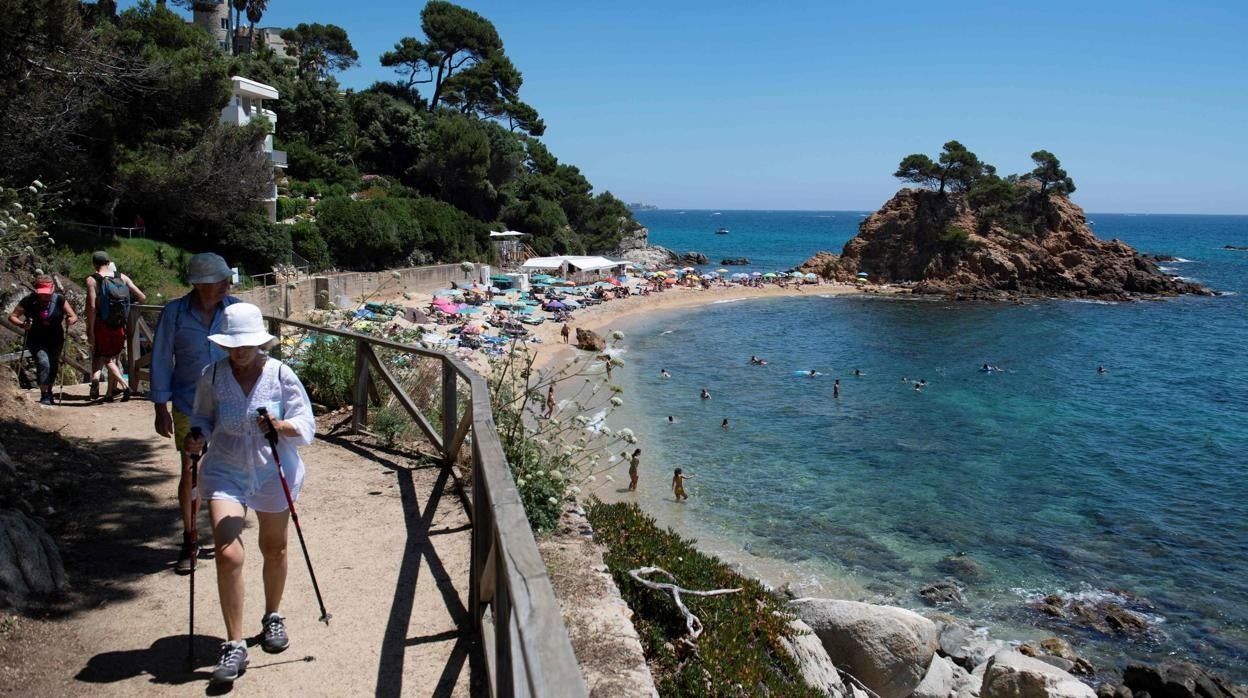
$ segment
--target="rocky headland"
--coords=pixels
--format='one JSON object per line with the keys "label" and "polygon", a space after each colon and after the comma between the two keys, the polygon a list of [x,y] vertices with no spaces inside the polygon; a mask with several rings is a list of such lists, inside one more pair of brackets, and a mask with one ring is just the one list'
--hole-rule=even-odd
{"label": "rocky headland", "polygon": [[1186,294],[1213,295],[1212,290],[1161,271],[1156,262],[1120,240],[1099,240],[1089,228],[1084,211],[1065,195],[1033,188],[1025,199],[1006,210],[999,206],[979,204],[965,193],[906,188],[861,222],[858,234],[846,243],[840,255],[820,251],[796,269],[843,282],[852,282],[864,272],[872,283],[910,284],[914,293],[937,294],[960,298],[1081,297],[1117,300]]}
{"label": "rocky headland", "polygon": [[643,266],[669,266],[706,265],[711,262],[705,255],[694,251],[679,253],[664,247],[650,245],[648,241],[648,228],[639,226],[635,229],[626,232],[616,248],[607,252],[607,256],[614,258],[621,258]]}

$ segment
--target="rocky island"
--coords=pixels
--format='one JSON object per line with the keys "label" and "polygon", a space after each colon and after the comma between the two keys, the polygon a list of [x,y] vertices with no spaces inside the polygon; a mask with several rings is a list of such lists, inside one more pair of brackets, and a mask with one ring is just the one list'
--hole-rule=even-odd
{"label": "rocky island", "polygon": [[1023,175],[997,176],[993,167],[983,163],[956,141],[950,141],[935,162],[923,154],[905,157],[894,176],[925,186],[901,189],[889,202],[861,222],[858,234],[846,243],[840,255],[821,251],[796,269],[848,283],[863,275],[874,283],[913,283],[912,292],[963,298],[1002,299],[1016,297],[1084,297],[1117,300],[1187,294],[1213,295],[1210,289],[1163,272],[1154,261],[1120,240],[1099,240],[1089,228],[1084,211],[1068,198],[1075,186],[1052,154],[1042,150],[1032,154],[1037,169]]}

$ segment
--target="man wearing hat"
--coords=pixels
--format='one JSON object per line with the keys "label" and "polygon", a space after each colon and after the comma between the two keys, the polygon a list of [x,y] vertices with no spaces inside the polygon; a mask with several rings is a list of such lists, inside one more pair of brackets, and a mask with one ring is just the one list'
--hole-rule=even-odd
{"label": "man wearing hat", "polygon": [[65,338],[65,326],[77,323],[77,317],[70,303],[60,294],[56,292],[53,280],[50,276],[41,275],[35,279],[34,292],[21,299],[8,318],[11,323],[21,326],[25,331],[25,347],[36,360],[38,367],[38,381],[41,393],[40,403],[50,406],[54,404],[52,389],[59,371],[59,361]]}
{"label": "man wearing hat", "polygon": [[92,369],[90,396],[92,400],[99,398],[99,381],[102,368],[106,382],[106,401],[112,401],[115,387],[123,390],[123,400],[129,400],[130,389],[124,378],[118,359],[125,346],[129,305],[132,301],[141,303],[147,298],[130,278],[116,270],[105,251],[96,251],[91,258],[96,271],[86,278],[87,299],[86,306],[87,340],[92,348]]}
{"label": "man wearing hat", "polygon": [[198,551],[193,549],[189,532],[193,522],[189,473],[190,457],[183,447],[188,433],[197,383],[205,367],[226,357],[226,351],[208,340],[209,336],[220,332],[225,308],[241,300],[228,295],[233,272],[223,258],[213,253],[193,255],[188,264],[188,282],[194,287],[190,293],[167,304],[159,317],[152,349],[150,398],[155,407],[155,429],[163,437],[174,436],[175,446],[181,453],[181,474],[178,493],[184,528],[183,541],[175,569],[180,574],[189,574],[196,562]]}

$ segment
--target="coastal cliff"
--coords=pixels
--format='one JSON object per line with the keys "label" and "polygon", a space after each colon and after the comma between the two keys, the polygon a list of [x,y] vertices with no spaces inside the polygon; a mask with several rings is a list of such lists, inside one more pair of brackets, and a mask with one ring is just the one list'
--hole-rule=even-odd
{"label": "coastal cliff", "polygon": [[975,206],[972,198],[965,193],[906,188],[861,222],[858,234],[847,243],[839,256],[821,251],[796,269],[849,283],[864,272],[873,283],[913,283],[913,293],[932,293],[964,298],[1001,298],[1019,296],[1119,299],[1188,294],[1213,295],[1213,290],[1162,272],[1156,263],[1120,240],[1099,240],[1089,227],[1084,211],[1063,195],[1034,188],[1025,205],[1007,210],[994,206]]}

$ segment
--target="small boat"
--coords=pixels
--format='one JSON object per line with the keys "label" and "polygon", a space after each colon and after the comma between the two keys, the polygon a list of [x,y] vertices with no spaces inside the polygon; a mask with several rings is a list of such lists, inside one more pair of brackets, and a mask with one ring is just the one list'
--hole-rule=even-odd
{"label": "small boat", "polygon": [[720,235],[725,235],[730,233],[729,229],[721,227],[715,231],[715,234]]}

